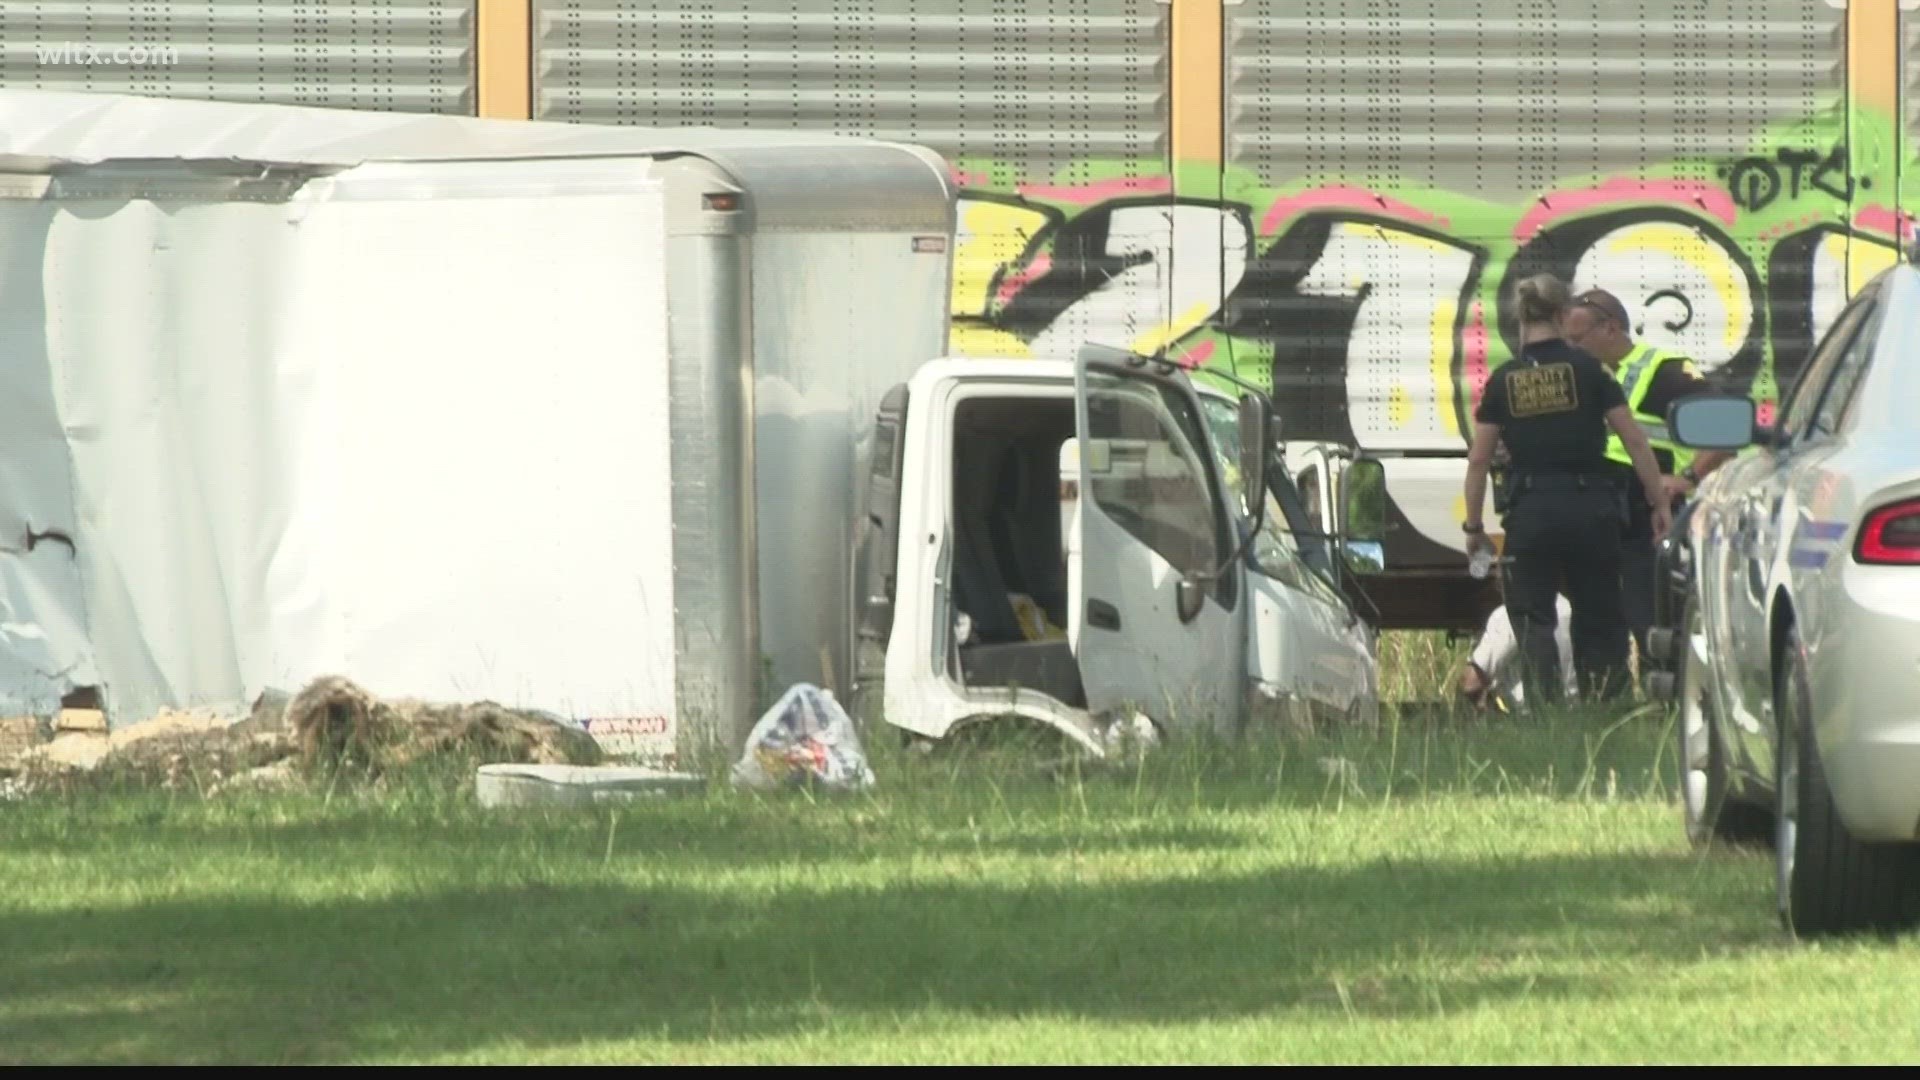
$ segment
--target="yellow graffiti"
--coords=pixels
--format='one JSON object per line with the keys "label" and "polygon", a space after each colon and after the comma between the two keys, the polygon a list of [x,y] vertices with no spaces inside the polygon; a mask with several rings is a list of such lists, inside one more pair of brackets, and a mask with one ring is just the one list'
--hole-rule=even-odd
{"label": "yellow graffiti", "polygon": [[991,304],[994,277],[1001,267],[1015,264],[1026,250],[1032,239],[1048,222],[1047,215],[1036,209],[990,201],[962,199],[960,206],[953,269],[953,283],[950,302],[952,315],[958,317],[987,315]]}
{"label": "yellow graffiti", "polygon": [[1397,384],[1390,389],[1388,407],[1390,419],[1395,426],[1404,427],[1413,419],[1414,409],[1411,397],[1404,385]]}
{"label": "yellow graffiti", "polygon": [[[1458,312],[1458,303],[1450,299],[1442,299],[1435,304],[1430,323],[1430,337],[1433,349],[1430,364],[1436,407],[1448,433],[1457,437],[1462,434],[1457,418],[1452,410],[1444,404],[1453,400],[1454,380],[1453,368],[1454,344],[1454,328]],[[1396,416],[1396,423],[1405,423]]]}
{"label": "yellow graffiti", "polygon": [[1384,437],[1405,446],[1443,446],[1461,439],[1460,425],[1454,406],[1454,369],[1459,347],[1455,331],[1462,297],[1471,284],[1475,270],[1472,252],[1452,242],[1375,222],[1342,222],[1329,232],[1324,248],[1298,288],[1305,294],[1347,296],[1361,302],[1350,338],[1347,365],[1348,398],[1356,435],[1364,442]]}
{"label": "yellow graffiti", "polygon": [[1829,233],[1821,241],[1823,259],[1830,260],[1832,265],[1845,265],[1847,274],[1845,290],[1849,298],[1877,275],[1898,262],[1899,254],[1898,249],[1882,242],[1861,237],[1854,237],[1851,242],[1845,234]]}
{"label": "yellow graffiti", "polygon": [[1742,346],[1752,316],[1746,283],[1738,279],[1734,267],[1694,231],[1676,224],[1662,222],[1641,224],[1624,229],[1607,240],[1604,251],[1609,255],[1644,252],[1667,256],[1700,272],[1708,281],[1728,316],[1722,328],[1724,353],[1731,356]]}
{"label": "yellow graffiti", "polygon": [[1215,308],[1210,301],[1203,301],[1192,306],[1169,323],[1161,325],[1136,338],[1130,346],[1133,352],[1151,356],[1201,325]]}
{"label": "yellow graffiti", "polygon": [[949,337],[949,352],[954,355],[997,358],[1030,359],[1033,355],[1027,343],[1014,334],[991,326],[968,323],[957,323],[951,327]]}

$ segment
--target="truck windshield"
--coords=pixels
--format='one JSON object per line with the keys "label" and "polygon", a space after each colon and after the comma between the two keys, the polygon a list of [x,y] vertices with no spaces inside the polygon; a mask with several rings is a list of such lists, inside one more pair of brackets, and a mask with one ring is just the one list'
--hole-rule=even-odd
{"label": "truck windshield", "polygon": [[[1251,550],[1254,563],[1268,576],[1341,603],[1327,544],[1317,533],[1307,515],[1304,500],[1275,451],[1267,469],[1268,486],[1266,511]],[[1243,490],[1235,453],[1239,443],[1239,410],[1233,402],[1208,394],[1201,394],[1202,407],[1217,465],[1235,499],[1239,499]]]}

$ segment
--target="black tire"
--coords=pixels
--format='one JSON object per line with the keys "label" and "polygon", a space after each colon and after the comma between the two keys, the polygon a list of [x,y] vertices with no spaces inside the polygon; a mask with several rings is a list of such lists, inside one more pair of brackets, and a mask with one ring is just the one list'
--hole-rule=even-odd
{"label": "black tire", "polygon": [[1670,660],[1675,674],[1675,722],[1679,787],[1684,825],[1690,843],[1697,848],[1708,847],[1716,841],[1742,845],[1771,843],[1776,833],[1772,808],[1732,796],[1731,772],[1723,736],[1709,689],[1704,683],[1702,627],[1697,601],[1690,596],[1684,603]]}
{"label": "black tire", "polygon": [[1776,757],[1778,780],[1776,862],[1776,891],[1782,925],[1799,936],[1900,930],[1913,926],[1920,911],[1920,847],[1909,844],[1865,844],[1849,835],[1832,801],[1814,735],[1805,651],[1795,628],[1790,626],[1775,666],[1775,693],[1779,732]]}

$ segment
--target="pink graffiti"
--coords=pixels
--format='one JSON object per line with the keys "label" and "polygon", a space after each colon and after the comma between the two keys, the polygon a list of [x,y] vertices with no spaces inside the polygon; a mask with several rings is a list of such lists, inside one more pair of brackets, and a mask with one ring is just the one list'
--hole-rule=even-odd
{"label": "pink graffiti", "polygon": [[1171,178],[1166,176],[1148,177],[1121,177],[1078,186],[1019,185],[1018,190],[1021,195],[1035,199],[1089,205],[1120,197],[1156,194],[1171,194],[1173,187]]}
{"label": "pink graffiti", "polygon": [[1003,305],[1009,302],[1023,289],[1033,281],[1049,272],[1052,266],[1052,259],[1049,253],[1040,253],[1027,266],[1006,276],[1001,282],[996,292],[996,300]]}
{"label": "pink graffiti", "polygon": [[1463,335],[1464,365],[1471,403],[1477,405],[1489,373],[1488,362],[1488,336],[1482,301],[1475,299],[1471,305],[1469,319]]}
{"label": "pink graffiti", "polygon": [[1442,229],[1450,228],[1450,221],[1407,203],[1363,189],[1346,186],[1328,186],[1307,191],[1291,197],[1276,199],[1262,218],[1260,229],[1262,236],[1276,233],[1281,224],[1301,214],[1322,209],[1346,209],[1384,212],[1415,222],[1433,224]]}
{"label": "pink graffiti", "polygon": [[1215,342],[1208,340],[1200,343],[1187,351],[1177,358],[1176,363],[1183,368],[1190,370],[1199,368],[1212,356],[1216,349]]}
{"label": "pink graffiti", "polygon": [[1877,204],[1865,207],[1855,216],[1853,224],[1856,228],[1875,231],[1887,236],[1896,237],[1903,242],[1914,240],[1916,232],[1915,217],[1911,213],[1897,212],[1889,207]]}
{"label": "pink graffiti", "polygon": [[1693,205],[1731,226],[1735,223],[1736,206],[1726,192],[1704,182],[1677,180],[1644,181],[1627,178],[1616,178],[1594,187],[1554,192],[1541,197],[1521,220],[1514,232],[1515,239],[1528,240],[1548,223],[1562,216],[1615,203],[1638,202],[1658,202]]}
{"label": "pink graffiti", "polygon": [[1770,425],[1774,423],[1776,412],[1776,403],[1771,401],[1758,403],[1756,410],[1756,422],[1761,425]]}
{"label": "pink graffiti", "polygon": [[954,185],[961,187],[989,187],[992,183],[992,178],[990,174],[982,172],[973,172],[954,167],[949,170]]}

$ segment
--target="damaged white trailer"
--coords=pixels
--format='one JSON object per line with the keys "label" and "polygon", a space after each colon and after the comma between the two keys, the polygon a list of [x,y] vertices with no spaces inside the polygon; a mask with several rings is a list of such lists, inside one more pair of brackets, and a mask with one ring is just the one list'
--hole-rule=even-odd
{"label": "damaged white trailer", "polygon": [[953,195],[944,163],[920,148],[814,135],[646,130],[80,95],[0,91],[0,711],[46,715],[72,692],[92,688],[117,727],[175,708],[240,713],[263,691],[338,672],[379,694],[497,702],[574,717],[614,748],[668,752],[739,731],[764,684],[847,679],[854,590],[850,562],[874,414],[882,394],[944,351]]}

